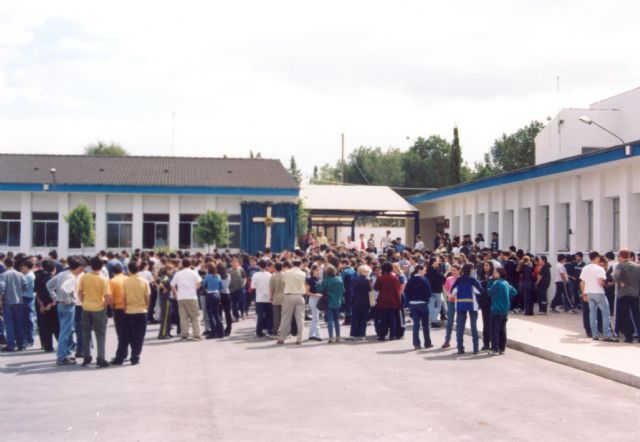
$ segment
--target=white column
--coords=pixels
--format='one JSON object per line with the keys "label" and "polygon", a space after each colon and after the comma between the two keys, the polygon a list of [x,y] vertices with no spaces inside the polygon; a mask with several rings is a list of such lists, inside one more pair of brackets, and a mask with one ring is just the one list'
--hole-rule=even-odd
{"label": "white column", "polygon": [[605,241],[603,234],[604,226],[607,222],[603,219],[607,216],[611,217],[610,213],[605,214],[603,211],[605,204],[602,194],[602,181],[600,173],[594,173],[592,183],[593,188],[592,192],[593,198],[593,235],[592,242],[594,250],[604,253],[603,248],[603,244]]}
{"label": "white column", "polygon": [[521,223],[522,213],[522,188],[518,187],[516,190],[516,197],[514,209],[513,214],[513,222],[512,231],[513,241],[516,248],[525,248],[526,244],[523,244],[521,239],[522,233],[522,227]]}
{"label": "white column", "polygon": [[95,210],[96,220],[96,237],[95,246],[96,252],[102,250],[106,249],[107,226],[106,211],[106,195],[102,193],[100,194],[96,194]]}
{"label": "white column", "polygon": [[502,189],[499,193],[498,208],[498,244],[500,249],[503,250],[507,249],[511,244],[506,244],[507,238],[505,224],[505,211],[506,203],[505,205],[506,195],[506,189]]}
{"label": "white column", "polygon": [[20,243],[20,249],[26,251],[32,249],[32,196],[30,192],[21,192],[21,220]]}
{"label": "white column", "polygon": [[60,193],[58,196],[58,245],[57,250],[60,256],[68,256],[69,236],[69,229],[67,221],[65,219],[69,212],[69,194],[65,193]]}
{"label": "white column", "polygon": [[171,195],[170,198],[169,221],[169,247],[175,249],[179,249],[179,227],[180,205],[179,195]]}
{"label": "white column", "polygon": [[133,195],[132,216],[132,249],[142,248],[143,215],[143,196],[140,194]]}
{"label": "white column", "polygon": [[533,186],[533,192],[534,192],[532,205],[530,209],[529,234],[528,243],[530,246],[530,251],[534,254],[540,253],[544,242],[544,238],[539,238],[539,234],[544,231],[540,223],[545,221],[541,220],[539,202],[539,189],[538,185],[534,183]]}
{"label": "white column", "polygon": [[558,251],[558,240],[557,235],[560,233],[558,227],[558,217],[559,213],[558,200],[558,192],[557,183],[554,179],[551,184],[551,189],[549,201],[549,230],[548,234],[549,242],[549,256],[556,256]]}
{"label": "white column", "polygon": [[570,225],[566,227],[571,230],[569,248],[571,253],[574,253],[579,249],[578,242],[579,235],[582,235],[581,228],[583,224],[580,223],[579,216],[580,212],[579,210],[581,202],[580,195],[580,176],[574,176],[571,180],[569,209],[570,217]]}
{"label": "white column", "polygon": [[475,231],[477,230],[478,210],[478,199],[477,194],[471,196],[472,200],[471,226],[470,231],[471,236],[473,241],[475,239],[475,235],[480,232]]}

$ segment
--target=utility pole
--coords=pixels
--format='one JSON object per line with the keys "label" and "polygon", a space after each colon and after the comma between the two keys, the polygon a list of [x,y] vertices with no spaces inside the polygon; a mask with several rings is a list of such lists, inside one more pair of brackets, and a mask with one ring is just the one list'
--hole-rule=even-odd
{"label": "utility pole", "polygon": [[341,181],[344,186],[345,178],[345,170],[344,149],[344,133],[342,133],[341,136]]}

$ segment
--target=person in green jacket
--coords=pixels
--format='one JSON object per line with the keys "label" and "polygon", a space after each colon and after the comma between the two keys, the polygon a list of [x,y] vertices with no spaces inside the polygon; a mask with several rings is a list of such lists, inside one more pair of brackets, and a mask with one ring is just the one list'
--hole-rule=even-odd
{"label": "person in green jacket", "polygon": [[[328,298],[328,307],[325,315],[325,319],[327,323],[329,334],[329,339],[328,343],[340,342],[340,329],[339,316],[343,301],[345,290],[343,281],[341,277],[337,275],[337,272],[334,266],[328,265],[324,270],[324,279],[316,285],[316,289],[317,293],[326,294]],[[335,340],[334,337],[334,329],[335,331]]]}
{"label": "person in green jacket", "polygon": [[493,278],[488,282],[487,288],[487,292],[491,298],[491,311],[492,323],[491,328],[492,332],[491,343],[491,355],[504,354],[506,346],[506,326],[508,315],[510,308],[510,298],[517,295],[517,290],[506,281],[506,273],[504,268],[496,268],[493,274]]}

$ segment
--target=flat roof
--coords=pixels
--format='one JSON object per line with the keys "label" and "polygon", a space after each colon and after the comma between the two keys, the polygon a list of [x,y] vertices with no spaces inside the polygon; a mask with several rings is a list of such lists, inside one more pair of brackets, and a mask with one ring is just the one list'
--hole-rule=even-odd
{"label": "flat roof", "polygon": [[361,212],[403,216],[410,213],[419,211],[413,205],[387,186],[351,185],[303,185],[300,191],[300,196],[303,200],[306,208],[313,212],[344,212],[348,213]]}

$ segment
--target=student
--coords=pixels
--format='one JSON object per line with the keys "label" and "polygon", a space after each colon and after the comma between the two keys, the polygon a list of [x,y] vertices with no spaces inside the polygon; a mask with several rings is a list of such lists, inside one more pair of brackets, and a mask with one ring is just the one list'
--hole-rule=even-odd
{"label": "student", "polygon": [[251,290],[255,292],[256,322],[256,337],[262,337],[269,336],[272,326],[273,319],[272,316],[272,308],[269,287],[269,283],[272,276],[267,270],[268,261],[262,258],[258,263],[259,271],[254,273],[251,278]]}
{"label": "student", "polygon": [[450,269],[451,273],[447,278],[443,288],[447,298],[447,323],[445,335],[445,341],[441,348],[449,348],[455,316],[456,306],[456,295],[452,291],[453,285],[460,275],[460,266],[457,264],[453,264]]}
{"label": "student", "polygon": [[7,344],[1,351],[10,352],[18,350],[23,350],[26,348],[24,340],[23,307],[23,294],[27,289],[27,281],[24,275],[20,272],[14,269],[14,260],[8,256],[4,262],[6,267],[6,271],[0,275],[0,304],[3,308],[6,333]]}
{"label": "student", "polygon": [[[319,311],[317,307],[317,304],[322,295],[317,292],[317,285],[319,281],[320,268],[315,264],[311,268],[311,274],[307,277],[306,282],[307,295],[309,296],[309,304],[311,311],[311,322],[309,334],[309,340],[317,341],[321,341],[319,325]],[[278,272],[281,272],[283,264],[277,263],[276,266],[280,265]],[[278,322],[280,319],[280,313],[278,313]],[[277,275],[279,275],[281,280],[282,274],[278,273]]]}
{"label": "student", "polygon": [[354,339],[362,341],[366,341],[366,331],[369,312],[371,307],[370,302],[370,298],[371,286],[369,276],[371,269],[365,265],[358,266],[357,276],[353,281],[351,288],[351,305],[352,317],[350,335]]}
{"label": "student", "polygon": [[35,282],[34,287],[36,295],[37,305],[37,317],[38,331],[41,345],[44,351],[49,353],[54,352],[53,341],[53,336],[58,340],[60,330],[57,311],[56,304],[46,287],[47,282],[52,278],[55,267],[51,260],[44,260],[41,265],[41,268],[35,272]]}
{"label": "student", "polygon": [[539,257],[540,261],[540,265],[538,273],[537,280],[535,284],[535,288],[537,296],[538,308],[538,315],[547,315],[547,306],[548,302],[547,298],[547,294],[551,279],[551,267],[545,255]]}
{"label": "student", "polygon": [[476,292],[479,294],[482,290],[482,285],[474,278],[470,276],[473,269],[473,265],[469,263],[463,265],[462,270],[462,274],[455,282],[452,287],[452,292],[456,292],[457,334],[456,332],[458,354],[465,354],[464,343],[464,334],[467,316],[469,316],[472,335],[473,353],[477,354],[479,350],[479,338],[477,329],[478,307],[476,299]]}
{"label": "student", "polygon": [[25,347],[28,348],[33,347],[34,343],[35,321],[35,296],[34,292],[35,276],[33,269],[33,262],[31,257],[27,257],[20,262],[20,272],[24,274],[27,283],[27,287],[23,294],[23,317],[24,337]]}
{"label": "student", "polygon": [[100,369],[109,365],[105,358],[105,343],[107,327],[107,319],[106,306],[111,304],[111,294],[108,281],[102,274],[103,263],[101,259],[97,257],[93,257],[90,261],[91,272],[84,274],[78,283],[78,293],[83,305],[82,320],[82,337],[84,356],[83,367],[90,365],[92,361],[91,350],[91,332],[93,331],[96,337],[97,349],[97,365]]}
{"label": "student", "polygon": [[221,298],[220,291],[222,288],[222,282],[218,273],[217,266],[213,263],[209,263],[207,267],[207,274],[203,280],[202,285],[206,291],[206,311],[210,326],[209,334],[206,337],[206,339],[218,339],[224,337],[224,333],[221,315],[220,316]]}
{"label": "student", "polygon": [[[329,335],[329,344],[336,342],[341,342],[339,317],[340,311],[343,304],[344,294],[345,290],[343,281],[341,277],[337,275],[337,271],[333,265],[328,265],[325,269],[323,280],[317,284],[316,288],[318,293],[326,294],[328,297],[328,306],[325,314]],[[334,336],[334,329],[335,331],[335,339]]]}
{"label": "student", "polygon": [[504,354],[506,346],[506,327],[507,319],[510,308],[510,299],[516,296],[517,292],[506,280],[506,273],[504,268],[497,268],[488,283],[487,292],[491,299],[491,313],[492,323],[491,328],[492,332],[491,345],[491,355]]}
{"label": "student", "polygon": [[431,292],[431,296],[429,299],[429,315],[432,328],[440,328],[440,321],[438,321],[438,316],[442,309],[443,295],[443,286],[446,280],[444,276],[440,271],[440,257],[435,256],[430,258],[428,267],[425,275],[430,284]]}
{"label": "student", "polygon": [[430,336],[429,329],[430,320],[429,309],[429,301],[432,296],[431,286],[428,279],[425,276],[426,270],[423,265],[418,264],[415,269],[405,288],[406,301],[409,307],[411,316],[413,323],[413,345],[415,350],[421,349],[420,334],[420,329],[422,328],[424,340],[424,348],[429,348],[433,347]]}
{"label": "student", "polygon": [[581,273],[581,290],[583,294],[583,300],[588,301],[590,317],[590,326],[593,340],[599,340],[597,322],[597,311],[600,310],[602,314],[603,326],[602,328],[603,340],[607,342],[619,342],[616,338],[612,337],[609,321],[610,312],[608,303],[605,295],[605,291],[604,287],[606,278],[606,273],[604,269],[598,265],[600,261],[600,256],[598,252],[593,251],[589,253],[590,263],[584,267]]}
{"label": "student", "polygon": [[[123,283],[125,314],[125,318],[124,347],[126,352],[129,346],[131,349],[131,354],[130,361],[131,365],[137,365],[139,362],[146,332],[147,316],[147,311],[150,300],[150,288],[146,279],[142,276],[138,274],[138,265],[133,261],[128,264],[129,276]],[[117,359],[111,362],[115,365],[122,365],[123,359]]]}

